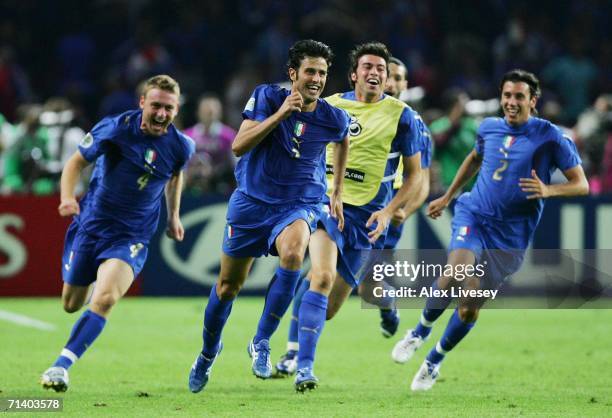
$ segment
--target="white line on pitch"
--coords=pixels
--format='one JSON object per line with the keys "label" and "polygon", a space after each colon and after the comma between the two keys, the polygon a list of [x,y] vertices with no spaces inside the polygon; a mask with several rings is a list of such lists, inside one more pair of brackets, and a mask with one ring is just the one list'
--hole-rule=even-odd
{"label": "white line on pitch", "polygon": [[53,331],[57,328],[55,325],[45,322],[23,315],[3,310],[0,310],[0,320],[5,320],[5,321],[24,326],[46,331]]}

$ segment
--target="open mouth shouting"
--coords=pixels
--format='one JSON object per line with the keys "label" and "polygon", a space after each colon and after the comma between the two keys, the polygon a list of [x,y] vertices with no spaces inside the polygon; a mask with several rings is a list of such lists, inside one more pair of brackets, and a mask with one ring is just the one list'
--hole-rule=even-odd
{"label": "open mouth shouting", "polygon": [[159,132],[159,131],[164,132],[168,124],[168,120],[165,118],[157,118],[153,117],[152,119],[151,117],[149,124],[152,130]]}
{"label": "open mouth shouting", "polygon": [[374,88],[378,88],[378,87],[380,84],[380,80],[379,80],[376,78],[368,78],[366,81],[368,85],[373,87]]}
{"label": "open mouth shouting", "polygon": [[321,90],[321,86],[317,84],[306,84],[305,89],[313,96],[315,96],[319,94]]}

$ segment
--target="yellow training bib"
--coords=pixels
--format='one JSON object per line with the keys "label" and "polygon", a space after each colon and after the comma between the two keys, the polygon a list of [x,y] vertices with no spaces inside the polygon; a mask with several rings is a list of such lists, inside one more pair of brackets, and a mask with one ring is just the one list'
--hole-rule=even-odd
{"label": "yellow training bib", "polygon": [[[349,127],[349,138],[350,142],[347,166],[344,183],[343,201],[351,205],[360,206],[367,204],[375,197],[382,181],[392,181],[394,176],[389,179],[384,178],[385,169],[388,158],[395,158],[400,155],[390,154],[391,144],[396,135],[400,117],[407,105],[397,99],[387,96],[375,103],[366,103],[342,98],[340,93],[326,98],[329,103],[348,112],[351,117],[351,123]],[[327,145],[327,156],[328,194],[331,194],[333,186],[333,146]]]}

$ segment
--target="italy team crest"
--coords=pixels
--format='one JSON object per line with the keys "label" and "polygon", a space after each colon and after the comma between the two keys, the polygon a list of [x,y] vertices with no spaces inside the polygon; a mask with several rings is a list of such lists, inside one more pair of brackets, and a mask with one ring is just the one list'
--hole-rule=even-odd
{"label": "italy team crest", "polygon": [[516,138],[516,137],[509,135],[507,136],[506,136],[503,142],[503,146],[507,149],[515,142]]}
{"label": "italy team crest", "polygon": [[458,230],[458,234],[456,238],[459,241],[465,241],[465,237],[470,233],[470,227],[468,226],[461,226]]}
{"label": "italy team crest", "polygon": [[157,158],[157,154],[155,150],[149,148],[149,149],[146,150],[145,155],[145,161],[149,164],[151,165],[156,159]]}
{"label": "italy team crest", "polygon": [[306,125],[302,122],[297,122],[294,128],[294,135],[297,137],[299,137],[304,134],[306,127]]}
{"label": "italy team crest", "polygon": [[470,230],[469,226],[463,226],[459,228],[459,235],[464,236],[468,235],[470,231]]}

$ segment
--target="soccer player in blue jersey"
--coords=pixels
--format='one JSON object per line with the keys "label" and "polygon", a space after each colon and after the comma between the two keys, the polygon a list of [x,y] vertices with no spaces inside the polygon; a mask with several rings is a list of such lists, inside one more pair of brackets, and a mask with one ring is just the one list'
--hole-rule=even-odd
{"label": "soccer player in blue jersey", "polygon": [[269,288],[263,313],[255,336],[247,348],[252,358],[252,371],[257,377],[266,378],[271,374],[269,339],[291,302],[311,233],[321,215],[321,203],[327,188],[325,159],[327,143],[334,143],[336,175],[333,180],[334,192],[331,197],[331,213],[342,226],[343,221],[341,196],[344,170],[348,151],[349,115],[319,98],[324,88],[333,53],[327,45],[313,40],[303,40],[295,43],[289,50],[288,73],[291,83],[291,91],[272,85],[261,85],[256,88],[243,111],[244,120],[232,145],[234,153],[241,157],[235,170],[238,186],[230,199],[218,282],[211,290],[204,317],[203,346],[192,367],[189,378],[189,387],[192,392],[200,392],[207,383],[212,365],[221,349],[221,334],[231,310],[232,304],[246,279],[254,258],[270,254],[279,256],[280,264]]}
{"label": "soccer player in blue jersey", "polygon": [[[77,150],[64,167],[61,179],[61,200],[59,211],[61,216],[75,216],[66,234],[62,265],[63,281],[62,301],[65,310],[70,313],[78,311],[84,304],[93,287],[89,307],[75,323],[67,343],[55,363],[42,375],[41,382],[44,388],[51,388],[58,392],[68,390],[68,370],[102,332],[112,308],[127,291],[145,263],[149,240],[157,228],[162,198],[165,194],[167,213],[167,235],[178,241],[183,240],[184,232],[179,216],[183,169],[194,151],[194,141],[178,131],[172,123],[178,112],[180,91],[178,83],[167,75],[159,75],[145,81],[139,109],[103,119],[83,138]],[[95,161],[95,165],[86,195],[78,202],[75,196],[75,187],[84,168]]]}
{"label": "soccer player in blue jersey", "polygon": [[[351,79],[356,91],[329,97],[336,105],[349,111],[354,117],[350,132],[353,142],[347,168],[355,173],[365,169],[371,170],[378,166],[385,168],[385,177],[369,185],[363,184],[357,176],[353,177],[355,181],[347,179],[350,195],[355,194],[355,189],[376,195],[367,205],[360,205],[353,195],[349,198],[354,205],[345,205],[345,211],[349,212],[355,224],[342,235],[359,236],[359,240],[348,238],[346,245],[343,238],[338,239],[338,250],[347,254],[339,256],[339,276],[347,279],[335,279],[334,285],[338,290],[329,296],[331,308],[328,313],[328,318],[332,317],[345,299],[347,293],[357,284],[356,273],[348,271],[347,262],[351,262],[354,272],[362,266],[360,257],[370,248],[382,249],[386,238],[379,238],[372,246],[367,240],[366,222],[370,212],[387,204],[398,194],[402,183],[397,181],[397,176],[402,178],[405,174],[400,156],[421,151],[421,166],[427,167],[431,154],[429,131],[418,114],[397,100],[402,90],[406,88],[405,66],[395,58],[389,58],[389,77],[379,76],[379,82],[386,78],[386,92],[390,97],[364,94],[372,83],[364,69],[357,71],[362,55],[374,55],[359,65],[370,66],[372,60],[384,60],[387,53],[383,44],[367,44],[353,51],[352,59]],[[310,289],[310,282],[304,279],[295,296],[286,352],[276,364],[277,375],[292,375],[298,369],[299,329],[301,302],[304,295]],[[364,166],[364,162],[370,160],[363,155],[371,154],[370,148],[377,148],[383,144],[381,130],[387,130],[392,140],[392,150],[380,166],[380,160],[372,166]],[[411,213],[423,203],[423,184],[419,195],[409,199],[405,206],[397,209],[393,214],[392,220],[404,215],[405,209]],[[314,388],[317,380],[312,376],[298,384],[299,390]],[[383,315],[387,316],[394,302],[387,299]],[[399,122],[393,115],[393,107],[402,112]],[[371,292],[374,286],[368,285],[363,293]],[[343,290],[341,301],[337,302],[339,289]],[[317,291],[309,297],[317,299]],[[373,124],[368,123],[373,117],[377,122]],[[334,231],[333,225],[329,225],[329,231]],[[399,187],[392,191],[391,185]],[[378,305],[380,299],[372,301]]]}
{"label": "soccer player in blue jersey", "polygon": [[[399,208],[393,215],[385,238],[384,245],[384,250],[395,250],[403,232],[405,221],[422,206],[429,194],[430,186],[430,174],[429,170],[432,154],[432,143],[429,132],[425,130],[426,138],[421,149],[421,160],[422,178],[419,195],[414,199],[409,201],[403,208]],[[382,297],[375,297],[375,289],[381,287],[387,291],[392,289],[391,285],[385,281],[374,282],[371,277],[367,277],[359,284],[359,295],[367,302],[379,307],[381,320],[380,329],[383,336],[388,339],[395,334],[400,322],[399,313],[396,308],[394,298],[388,296]],[[408,88],[407,69],[401,60],[391,56],[389,63],[389,74],[385,90],[386,95],[399,99],[402,92]],[[400,164],[393,186],[393,196],[395,196],[403,183],[403,168]],[[393,252],[387,251],[384,256],[391,256]]]}
{"label": "soccer player in blue jersey", "polygon": [[[451,277],[441,276],[432,287],[444,290],[460,285],[463,289],[494,289],[500,286],[507,277],[519,269],[542,213],[545,199],[550,197],[586,195],[589,187],[575,146],[556,125],[535,116],[535,106],[540,93],[539,81],[533,74],[522,70],[512,70],[505,74],[500,82],[501,102],[504,118],[486,118],[480,125],[474,150],[465,159],[447,192],[428,206],[428,215],[434,219],[438,218],[460,189],[478,172],[478,178],[471,192],[462,194],[456,203],[452,225],[452,235],[447,263],[453,266],[453,271],[477,263],[486,266],[487,274],[481,279],[474,275],[461,281]],[[452,315],[441,339],[429,353],[412,381],[411,388],[415,391],[431,389],[438,377],[440,365],[446,354],[460,342],[474,326],[486,298],[458,299],[458,307]],[[434,322],[450,303],[451,297],[428,297],[419,322],[393,349],[392,356],[395,361],[402,363],[407,361],[429,336]],[[559,168],[569,181],[562,184],[549,185],[551,174]]]}
{"label": "soccer player in blue jersey", "polygon": [[[298,316],[298,355],[295,388],[298,392],[317,388],[318,380],[313,373],[316,347],[326,319],[331,319],[338,311],[350,293],[359,284],[359,271],[371,248],[382,248],[384,234],[395,211],[415,197],[419,189],[421,178],[420,155],[425,127],[414,111],[401,101],[383,94],[387,77],[389,54],[385,45],[375,42],[370,42],[356,47],[350,54],[349,80],[354,90],[325,98],[328,102],[349,112],[352,118],[349,132],[351,143],[343,194],[345,223],[343,230],[337,221],[325,213],[318,228],[311,238],[309,249],[312,265],[309,275],[310,283],[301,300]],[[393,199],[392,186],[400,159],[404,165],[405,183]],[[330,152],[328,159],[334,158],[334,153]],[[333,187],[328,193],[334,193]]]}

